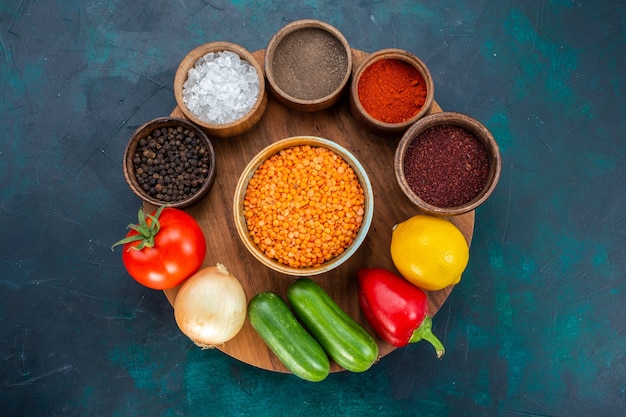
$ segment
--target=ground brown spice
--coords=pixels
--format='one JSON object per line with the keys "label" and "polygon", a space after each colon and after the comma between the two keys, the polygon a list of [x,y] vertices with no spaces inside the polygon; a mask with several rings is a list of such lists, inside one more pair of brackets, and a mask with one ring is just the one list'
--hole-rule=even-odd
{"label": "ground brown spice", "polygon": [[453,125],[439,125],[427,129],[416,137],[407,149],[404,162],[404,172],[409,186],[416,195],[428,203],[440,207],[455,207],[468,202],[477,196],[486,184],[489,173],[489,160],[486,148],[472,133],[461,127]]}
{"label": "ground brown spice", "polygon": [[279,88],[294,98],[311,100],[323,98],[336,90],[344,78],[348,69],[348,59],[347,54],[341,42],[329,32],[316,28],[307,28],[290,33],[277,45],[272,62],[272,69],[275,81]]}

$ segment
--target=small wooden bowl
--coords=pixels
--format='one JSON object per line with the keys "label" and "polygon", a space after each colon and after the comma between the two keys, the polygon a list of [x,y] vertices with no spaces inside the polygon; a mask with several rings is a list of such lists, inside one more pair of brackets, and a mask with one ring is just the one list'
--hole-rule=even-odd
{"label": "small wooden bowl", "polygon": [[[163,117],[149,121],[137,129],[130,139],[125,149],[123,160],[124,160],[123,169],[125,179],[132,191],[142,200],[157,207],[167,204],[169,207],[182,208],[190,206],[199,201],[206,195],[212,186],[214,181],[216,172],[215,155],[213,145],[207,136],[199,127],[184,119],[173,117]],[[195,133],[196,136],[202,140],[206,147],[209,154],[209,169],[207,177],[199,190],[193,195],[186,199],[169,202],[158,200],[143,190],[137,180],[134,165],[133,158],[140,140],[147,137],[158,128],[181,127]]]}
{"label": "small wooden bowl", "polygon": [[[200,126],[211,136],[220,137],[226,137],[235,136],[249,131],[262,117],[267,105],[267,95],[265,87],[265,80],[263,68],[249,51],[242,47],[236,44],[221,41],[219,42],[212,42],[198,46],[187,54],[180,63],[176,72],[174,82],[174,90],[175,98],[179,108],[187,119]],[[220,124],[209,123],[200,119],[188,109],[183,100],[183,86],[188,77],[189,70],[195,66],[196,62],[210,52],[219,52],[222,51],[230,51],[236,53],[244,60],[250,63],[255,69],[259,78],[259,92],[257,100],[254,105],[246,115],[239,119],[230,123]]]}
{"label": "small wooden bowl", "polygon": [[[373,132],[385,135],[395,135],[403,133],[408,127],[429,113],[434,100],[434,84],[433,79],[427,67],[418,57],[407,51],[394,48],[388,48],[373,53],[366,58],[362,62],[353,73],[350,89],[350,107],[353,117],[360,123]],[[424,103],[420,110],[411,117],[403,121],[395,123],[385,122],[375,118],[366,111],[361,102],[359,95],[359,83],[364,72],[367,69],[373,64],[382,60],[397,60],[405,62],[416,68],[422,77],[426,85],[426,95]]]}
{"label": "small wooden bowl", "polygon": [[[344,36],[334,27],[318,20],[306,19],[292,22],[281,29],[270,39],[265,52],[265,72],[270,90],[277,99],[286,106],[299,111],[313,112],[325,109],[336,103],[347,88],[352,70],[352,55],[350,47]],[[317,89],[313,89],[316,84],[326,84]]]}
{"label": "small wooden bowl", "polygon": [[[489,198],[497,185],[500,175],[502,162],[498,145],[493,136],[487,128],[472,117],[463,114],[452,112],[441,112],[424,117],[408,129],[398,144],[395,155],[394,166],[397,181],[405,196],[424,213],[437,216],[455,216],[469,212],[477,208]],[[415,138],[427,129],[441,125],[452,125],[460,127],[472,133],[484,146],[487,152],[489,169],[487,179],[483,188],[474,198],[463,204],[452,207],[439,207],[428,203],[422,199],[412,190],[407,181],[404,167],[407,150]]]}
{"label": "small wooden bowl", "polygon": [[[363,242],[371,225],[374,209],[374,198],[371,183],[363,166],[351,153],[339,145],[327,139],[310,136],[299,136],[280,140],[265,148],[253,158],[243,171],[238,181],[234,196],[233,213],[238,234],[247,250],[264,265],[277,272],[293,276],[310,276],[325,273],[339,266],[349,259],[357,250]],[[270,258],[257,247],[250,235],[244,213],[243,204],[249,181],[261,164],[267,159],[284,149],[301,145],[309,145],[315,147],[326,147],[338,155],[352,167],[360,183],[364,193],[364,214],[362,223],[353,241],[341,254],[317,267],[297,268],[288,266]]]}

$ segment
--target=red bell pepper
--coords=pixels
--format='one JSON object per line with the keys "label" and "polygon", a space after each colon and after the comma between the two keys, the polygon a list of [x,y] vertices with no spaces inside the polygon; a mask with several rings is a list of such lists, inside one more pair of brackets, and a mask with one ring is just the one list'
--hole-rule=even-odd
{"label": "red bell pepper", "polygon": [[426,295],[422,290],[401,277],[381,268],[369,268],[358,270],[357,275],[359,283],[359,302],[363,313],[378,335],[387,342],[397,347],[403,347],[410,343],[414,343],[423,339],[429,341],[436,350],[438,359],[442,357],[445,352],[444,346],[432,332],[432,321],[428,311],[428,300]]}

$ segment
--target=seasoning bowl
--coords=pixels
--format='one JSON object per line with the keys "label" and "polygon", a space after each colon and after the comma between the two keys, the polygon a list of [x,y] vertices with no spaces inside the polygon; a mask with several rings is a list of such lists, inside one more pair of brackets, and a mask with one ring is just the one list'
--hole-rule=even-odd
{"label": "seasoning bowl", "polygon": [[[123,170],[126,181],[133,192],[142,200],[155,206],[169,205],[170,207],[181,208],[188,207],[201,200],[208,192],[212,186],[215,178],[215,154],[213,146],[206,134],[197,126],[185,119],[173,117],[162,117],[150,121],[139,127],[131,137],[125,149],[123,159]],[[183,172],[189,172],[191,176],[195,176],[195,184],[191,184],[191,179],[182,181],[177,178],[179,173],[175,172],[179,166]],[[169,189],[178,188],[178,184],[189,187],[188,191],[182,195],[172,192],[173,197],[166,197]],[[186,162],[181,157],[181,145],[171,144],[170,133],[184,144]],[[159,161],[171,165],[165,168]],[[169,152],[171,156],[165,155]]]}
{"label": "seasoning bowl", "polygon": [[502,162],[498,144],[488,129],[482,124],[470,116],[453,112],[441,112],[424,117],[409,128],[402,137],[396,149],[394,165],[397,181],[406,197],[424,213],[437,216],[454,216],[472,211],[485,202],[493,192],[499,180]]}
{"label": "seasoning bowl", "polygon": [[[233,213],[237,231],[246,249],[265,266],[273,270],[291,276],[311,276],[311,275],[321,274],[332,270],[347,261],[358,250],[368,232],[372,221],[374,206],[373,190],[366,172],[360,162],[348,151],[330,140],[312,136],[292,137],[278,141],[265,148],[252,159],[243,171],[238,181],[234,195]],[[287,262],[279,262],[278,257],[270,257],[251,236],[246,210],[255,210],[255,208],[246,203],[246,194],[251,181],[261,181],[255,174],[260,166],[260,171],[268,166],[263,163],[279,153],[286,153],[296,147],[327,148],[351,167],[362,190],[362,205],[359,211],[362,218],[358,230],[350,232],[354,234],[351,242],[339,254],[316,265],[290,266]],[[273,203],[277,206],[281,203],[286,212],[279,214],[279,223],[274,224],[275,228],[291,230],[285,227],[285,223],[299,220],[309,222],[311,213],[305,210],[311,206],[315,212],[315,206],[311,199],[307,203],[302,203],[302,211],[296,197]],[[319,222],[325,225],[325,233],[334,234],[339,227],[349,222],[357,211],[357,206],[344,205],[345,215],[337,219],[329,200],[328,206],[315,214],[320,216]],[[271,243],[278,251],[281,244],[291,250],[306,242],[293,241],[290,239],[302,237],[302,240],[311,242],[315,240],[314,245],[319,248],[318,239],[290,235],[287,238],[276,237],[276,241]],[[321,219],[322,217],[335,219],[336,227]],[[305,158],[297,159],[297,162],[309,166]],[[300,188],[300,192],[309,193],[310,187]],[[297,189],[297,185],[289,183],[289,190]],[[328,172],[332,170],[326,166],[323,172]],[[286,210],[295,213],[295,215],[289,215]],[[298,249],[293,249],[297,257]],[[280,218],[280,214],[284,214],[286,217]],[[313,216],[314,223],[317,218]],[[303,176],[302,179],[309,179]]]}
{"label": "seasoning bowl", "polygon": [[270,40],[266,49],[264,66],[269,88],[273,95],[286,106],[299,111],[313,112],[325,109],[336,103],[347,89],[352,69],[352,54],[349,44],[341,32],[327,23],[311,19],[293,21],[279,30]]}
{"label": "seasoning bowl", "polygon": [[[246,132],[253,128],[262,117],[267,105],[267,95],[265,85],[265,80],[263,68],[249,51],[241,46],[233,43],[220,41],[200,45],[188,53],[179,64],[174,78],[174,92],[177,105],[187,119],[200,126],[210,135],[216,137],[229,137],[238,135]],[[241,60],[243,66],[246,62],[252,66],[258,79],[258,93],[255,103],[242,107],[250,110],[241,116],[242,111],[231,110],[231,115],[236,112],[239,117],[232,121],[218,122],[216,117],[201,117],[191,111],[185,101],[184,94],[185,84],[189,76],[189,71],[202,62],[203,57],[210,53],[218,54],[229,52],[236,54]],[[224,108],[232,108],[232,105],[224,106],[223,101],[211,106],[216,112],[222,110],[225,114],[229,114]],[[206,91],[217,91],[221,85],[227,84],[217,79],[213,87],[206,87]],[[227,73],[229,69],[222,66],[221,70]]]}
{"label": "seasoning bowl", "polygon": [[411,125],[429,113],[434,99],[434,84],[433,79],[426,65],[415,55],[407,51],[394,48],[388,48],[373,53],[363,60],[353,73],[350,89],[350,107],[353,118],[373,132],[385,135],[397,135],[403,133]]}

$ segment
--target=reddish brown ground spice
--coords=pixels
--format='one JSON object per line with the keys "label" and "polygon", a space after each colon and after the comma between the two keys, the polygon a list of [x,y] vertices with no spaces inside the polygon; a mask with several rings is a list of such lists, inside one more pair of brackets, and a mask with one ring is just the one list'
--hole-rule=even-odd
{"label": "reddish brown ground spice", "polygon": [[477,196],[484,187],[489,176],[489,160],[486,148],[472,133],[461,127],[453,125],[438,125],[427,129],[416,137],[407,149],[404,162],[404,172],[409,186],[415,194],[428,203],[440,207],[455,207],[468,202]]}
{"label": "reddish brown ground spice", "polygon": [[365,111],[375,119],[388,123],[401,123],[413,117],[422,109],[427,95],[426,84],[420,72],[410,64],[404,61],[396,59],[382,59],[373,63],[364,70],[360,77],[358,84],[358,98]]}

